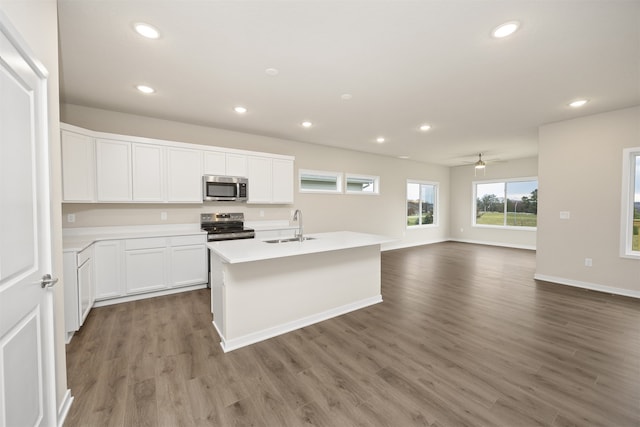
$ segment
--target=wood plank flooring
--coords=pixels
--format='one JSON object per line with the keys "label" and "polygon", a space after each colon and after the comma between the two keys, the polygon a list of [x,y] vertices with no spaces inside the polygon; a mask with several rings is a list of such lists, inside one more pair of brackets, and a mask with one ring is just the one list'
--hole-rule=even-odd
{"label": "wood plank flooring", "polygon": [[211,319],[208,290],[202,290],[94,309],[67,349],[68,383],[75,398],[65,426],[505,426],[590,426],[625,427],[640,426],[640,300],[534,281],[535,254],[530,251],[449,242],[382,253],[383,303],[225,354],[221,350]]}

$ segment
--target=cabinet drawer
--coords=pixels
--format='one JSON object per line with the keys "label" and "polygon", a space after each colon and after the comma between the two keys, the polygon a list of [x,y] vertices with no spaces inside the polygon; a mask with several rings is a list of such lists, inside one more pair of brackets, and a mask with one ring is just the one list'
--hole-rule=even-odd
{"label": "cabinet drawer", "polygon": [[167,239],[163,237],[159,237],[157,238],[150,238],[130,239],[125,241],[125,250],[147,249],[156,248],[161,248],[167,246]]}
{"label": "cabinet drawer", "polygon": [[206,243],[206,234],[199,235],[179,236],[174,236],[169,238],[170,246],[178,246],[195,245],[202,244]]}

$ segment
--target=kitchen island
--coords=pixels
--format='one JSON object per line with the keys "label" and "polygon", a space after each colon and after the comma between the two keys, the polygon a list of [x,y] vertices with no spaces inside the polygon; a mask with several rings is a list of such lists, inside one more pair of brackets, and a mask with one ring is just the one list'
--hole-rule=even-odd
{"label": "kitchen island", "polygon": [[221,347],[226,352],[358,309],[382,302],[381,283],[380,245],[392,240],[383,236],[352,232],[332,232],[308,235],[309,240],[271,243],[267,241],[252,239],[209,243],[211,263],[211,303],[214,325],[221,339]]}

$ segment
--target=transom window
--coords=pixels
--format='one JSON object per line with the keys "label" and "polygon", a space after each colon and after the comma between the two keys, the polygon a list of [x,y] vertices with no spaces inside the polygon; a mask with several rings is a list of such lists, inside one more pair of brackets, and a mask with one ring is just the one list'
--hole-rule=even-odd
{"label": "transom window", "polygon": [[342,173],[338,172],[304,170],[300,169],[299,172],[299,188],[301,192],[328,193],[342,193]]}
{"label": "transom window", "polygon": [[474,182],[474,225],[492,227],[527,227],[533,229],[537,228],[537,204],[538,182],[536,178],[523,178],[515,180]]}
{"label": "transom window", "polygon": [[407,183],[407,227],[433,226],[437,225],[438,193],[438,183],[431,182],[409,181]]}
{"label": "transom window", "polygon": [[374,176],[358,175],[346,173],[346,192],[356,194],[379,194],[379,177]]}

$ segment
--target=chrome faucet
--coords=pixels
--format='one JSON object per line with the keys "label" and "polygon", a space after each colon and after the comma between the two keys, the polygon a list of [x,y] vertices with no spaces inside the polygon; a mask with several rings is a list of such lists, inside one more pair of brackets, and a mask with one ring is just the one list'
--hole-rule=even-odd
{"label": "chrome faucet", "polygon": [[293,221],[298,221],[298,232],[296,236],[299,240],[301,242],[303,242],[304,238],[303,237],[303,226],[302,213],[300,209],[296,209],[293,217]]}

